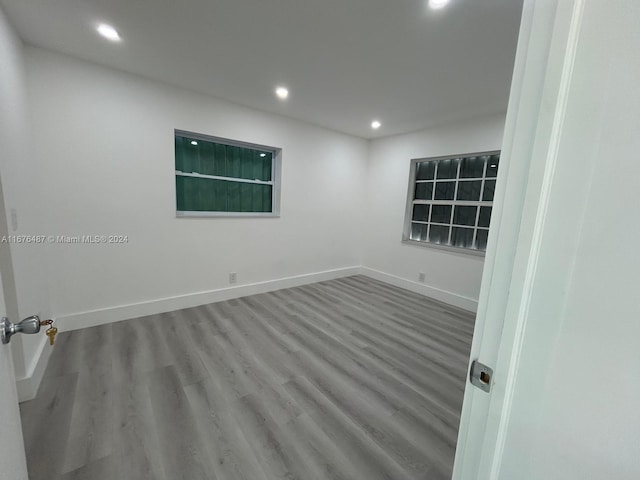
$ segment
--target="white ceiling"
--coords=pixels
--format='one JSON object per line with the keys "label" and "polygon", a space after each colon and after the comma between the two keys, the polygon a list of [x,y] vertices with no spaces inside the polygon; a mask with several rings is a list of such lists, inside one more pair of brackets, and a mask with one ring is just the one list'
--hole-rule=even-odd
{"label": "white ceiling", "polygon": [[[5,12],[25,42],[255,108],[284,115],[354,135],[370,138],[414,131],[437,124],[506,110],[522,5],[522,0],[453,0],[444,10],[432,11],[423,0],[0,0]],[[117,45],[98,36],[94,29],[98,22],[111,23],[124,39]],[[281,83],[290,89],[290,98],[284,103],[276,99],[272,90]],[[383,123],[378,131],[371,130],[370,123],[375,117]]]}

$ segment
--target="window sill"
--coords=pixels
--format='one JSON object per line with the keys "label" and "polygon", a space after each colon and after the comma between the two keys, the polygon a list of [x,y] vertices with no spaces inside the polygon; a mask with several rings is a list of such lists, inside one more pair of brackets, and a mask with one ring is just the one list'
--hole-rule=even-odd
{"label": "window sill", "polygon": [[261,212],[218,212],[196,211],[176,211],[176,218],[278,218],[280,217],[279,213],[271,212],[259,213]]}
{"label": "window sill", "polygon": [[485,258],[485,251],[470,249],[456,247],[425,242],[418,241],[407,239],[403,239],[402,243],[409,245],[415,246],[424,247],[447,251],[452,253],[456,253]]}

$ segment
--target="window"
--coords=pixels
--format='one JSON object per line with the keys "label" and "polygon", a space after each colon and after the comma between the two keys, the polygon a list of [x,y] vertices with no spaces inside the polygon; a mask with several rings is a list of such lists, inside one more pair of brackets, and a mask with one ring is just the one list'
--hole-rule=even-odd
{"label": "window", "polygon": [[175,131],[175,159],[176,207],[178,216],[277,216],[279,212],[279,171],[280,149],[216,138],[188,132]]}
{"label": "window", "polygon": [[409,188],[403,241],[450,249],[460,249],[468,253],[483,254],[486,248],[497,173],[500,157],[500,151],[484,153],[412,160],[411,164]]}

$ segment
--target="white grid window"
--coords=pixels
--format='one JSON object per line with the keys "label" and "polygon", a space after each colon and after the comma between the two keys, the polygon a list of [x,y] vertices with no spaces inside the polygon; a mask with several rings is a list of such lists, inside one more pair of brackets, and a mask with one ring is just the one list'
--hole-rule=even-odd
{"label": "white grid window", "polygon": [[497,173],[500,159],[500,151],[412,160],[403,240],[409,242],[444,248],[460,249],[470,253],[483,254],[486,248]]}

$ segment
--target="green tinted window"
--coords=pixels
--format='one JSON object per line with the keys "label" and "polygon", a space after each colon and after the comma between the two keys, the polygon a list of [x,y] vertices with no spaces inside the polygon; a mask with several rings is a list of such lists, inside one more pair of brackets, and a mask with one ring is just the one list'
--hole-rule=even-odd
{"label": "green tinted window", "polygon": [[191,137],[187,134],[175,134],[176,203],[178,214],[186,214],[197,212],[253,213],[273,213],[274,173],[275,149],[264,149],[251,146],[204,139],[199,135]]}

